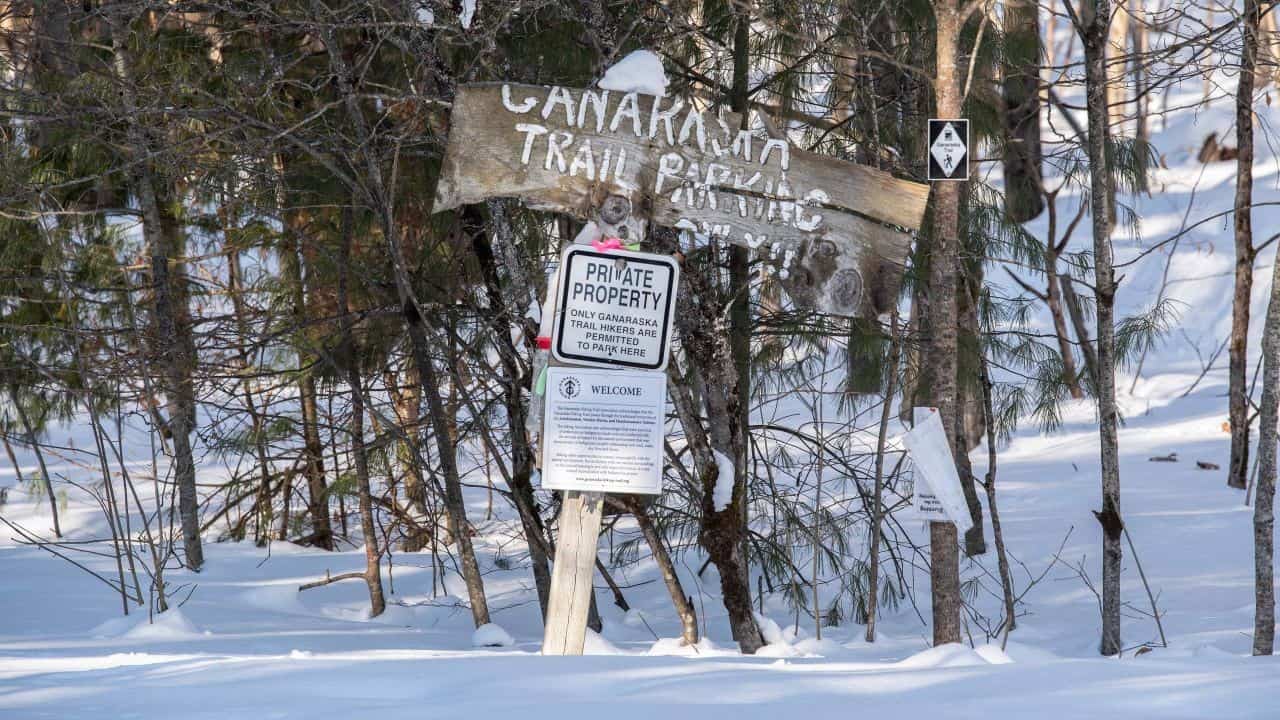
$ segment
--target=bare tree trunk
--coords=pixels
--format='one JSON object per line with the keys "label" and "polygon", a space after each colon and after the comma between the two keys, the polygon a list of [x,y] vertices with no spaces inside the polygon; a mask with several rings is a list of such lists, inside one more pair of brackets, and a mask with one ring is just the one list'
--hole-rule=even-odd
{"label": "bare tree trunk", "polygon": [[9,385],[9,395],[24,431],[26,444],[31,447],[36,456],[41,478],[44,483],[49,499],[55,538],[62,538],[56,499],[41,447],[37,440],[34,430],[18,397],[18,390],[16,385]]}
{"label": "bare tree trunk", "polygon": [[1069,313],[1084,360],[1089,384],[1095,392],[1098,385],[1098,360],[1093,341],[1091,340],[1079,298],[1075,295],[1073,283],[1069,275],[1064,273],[1059,276],[1063,299]]}
{"label": "bare tree trunk", "polygon": [[1277,472],[1277,424],[1280,401],[1280,262],[1273,266],[1272,290],[1262,340],[1264,361],[1263,376],[1263,389],[1259,419],[1260,425],[1258,476],[1253,520],[1255,553],[1255,625],[1252,651],[1254,655],[1272,655],[1274,650],[1275,616],[1274,566],[1274,502]]}
{"label": "bare tree trunk", "polygon": [[633,497],[628,504],[642,534],[645,538],[670,594],[674,608],[681,622],[681,632],[682,642],[686,645],[695,645],[699,639],[696,614],[692,604],[683,589],[674,564],[660,534],[654,525],[644,505]]}
{"label": "bare tree trunk", "polygon": [[[330,69],[335,78],[346,109],[346,117],[362,147],[360,152],[365,162],[365,183],[351,190],[363,192],[374,210],[388,248],[398,300],[404,314],[412,352],[422,378],[442,475],[445,481],[445,506],[452,522],[457,528],[456,536],[462,573],[468,592],[474,624],[478,627],[490,621],[483,585],[469,530],[457,464],[456,449],[449,435],[449,422],[440,396],[441,380],[433,365],[425,325],[424,309],[413,288],[394,211],[394,198],[383,179],[383,167],[375,153],[376,149],[353,83],[352,71],[331,26],[322,25],[318,30],[328,56]],[[312,2],[314,8],[321,17],[326,11],[319,2]]]}
{"label": "bare tree trunk", "polygon": [[281,541],[287,541],[289,537],[290,531],[291,507],[293,490],[293,470],[291,469],[286,472],[284,477],[281,491],[282,497],[282,507],[280,528],[278,532],[277,539]]}
{"label": "bare tree trunk", "polygon": [[[410,335],[422,377],[441,473],[444,479],[445,509],[453,526],[463,578],[467,588],[474,624],[478,627],[490,622],[483,584],[473,546],[470,523],[467,518],[460,477],[456,463],[456,447],[450,436],[449,423],[440,393],[442,382],[427,353],[425,333],[421,319],[410,320]],[[397,266],[404,267],[398,261]]]}
{"label": "bare tree trunk", "polygon": [[1143,0],[1129,0],[1130,28],[1130,38],[1133,50],[1132,73],[1134,80],[1134,91],[1135,137],[1145,143],[1149,142],[1150,136],[1148,117],[1150,106],[1150,93],[1151,85],[1147,63],[1149,47],[1148,25],[1150,20],[1144,9]]}
{"label": "bare tree trunk", "polygon": [[[1252,652],[1255,656],[1273,654],[1275,623],[1274,568],[1274,501],[1277,471],[1277,417],[1280,404],[1280,262],[1273,266],[1271,294],[1262,337],[1263,373],[1263,389],[1259,416],[1260,434],[1257,491],[1253,517],[1255,552],[1255,626]],[[1235,216],[1236,243],[1238,250],[1243,243],[1252,246],[1251,223],[1253,139],[1252,126],[1252,99],[1257,57],[1261,10],[1259,0],[1244,0],[1241,68],[1237,98],[1237,134],[1239,153]]]}
{"label": "bare tree trunk", "polygon": [[353,331],[353,324],[348,296],[348,283],[352,236],[352,209],[346,206],[342,211],[342,242],[338,267],[338,309],[341,314],[342,349],[341,354],[351,392],[351,423],[350,428],[362,533],[364,537],[366,562],[365,579],[371,602],[370,617],[377,617],[385,611],[385,601],[380,573],[380,555],[373,512],[371,486],[364,435],[364,392],[360,369],[360,358]]}
{"label": "bare tree trunk", "polygon": [[[933,185],[933,206],[934,230],[931,242],[925,314],[929,325],[927,348],[923,362],[927,367],[927,379],[922,396],[939,411],[943,425],[948,431],[953,453],[957,458],[968,451],[966,440],[957,433],[957,327],[958,323],[957,292],[959,209],[960,184],[953,182],[941,182]],[[960,612],[959,551],[956,527],[953,523],[931,522],[930,527],[930,567],[932,598],[933,645],[961,642]],[[959,54],[959,36],[962,20],[959,0],[938,0],[934,4],[936,23],[936,75],[935,98],[938,116],[946,118],[961,117],[962,105],[960,69],[957,65]]]}
{"label": "bare tree trunk", "polygon": [[[195,405],[191,374],[195,358],[182,275],[181,230],[177,218],[172,216],[172,206],[152,168],[149,148],[138,127],[129,125],[129,154],[134,157],[133,186],[142,214],[142,229],[150,261],[154,322],[153,350],[168,408],[166,426],[171,436],[174,459],[174,477],[177,487],[186,566],[197,572],[203,564],[203,552],[200,535],[199,504],[191,439],[195,421]],[[138,113],[131,60],[125,47],[121,28],[114,28],[112,41],[114,68],[120,82],[119,92],[127,113],[132,117]]]}
{"label": "bare tree trunk", "polygon": [[982,378],[984,415],[986,419],[986,427],[988,451],[988,465],[985,486],[991,523],[997,552],[997,557],[1005,610],[1004,628],[1001,647],[1004,648],[1009,634],[1016,626],[1015,604],[1010,569],[997,507],[996,485],[997,467],[996,433],[995,434],[992,390],[993,385],[990,379],[988,367],[984,356],[981,371]]}
{"label": "bare tree trunk", "polygon": [[[736,428],[741,417],[736,403],[745,401],[738,393],[737,375],[726,326],[717,308],[722,307],[707,275],[715,260],[707,256],[705,265],[695,268],[686,266],[677,296],[676,322],[692,376],[701,376],[704,394],[702,398],[708,417],[708,428],[703,426],[700,409],[694,398],[690,381],[681,376],[674,358],[668,367],[668,390],[693,457],[695,482],[701,492],[699,542],[719,573],[723,603],[728,614],[732,636],[743,653],[752,654],[765,644],[752,610],[750,589],[746,579],[742,540],[748,531],[743,510],[747,492],[745,484],[739,483],[736,469],[729,505],[718,508],[714,500],[721,470],[715,452],[737,465],[735,458],[745,457],[745,449],[736,447],[735,439],[743,437]],[[659,228],[653,235],[666,252],[679,248],[672,232]]]}
{"label": "bare tree trunk", "polygon": [[1101,445],[1102,511],[1095,512],[1103,531],[1102,620],[1101,655],[1115,655],[1121,651],[1120,618],[1121,605],[1120,592],[1123,523],[1120,508],[1120,480],[1118,460],[1118,415],[1115,386],[1115,344],[1114,319],[1115,285],[1112,258],[1110,210],[1112,183],[1107,154],[1109,134],[1107,54],[1108,40],[1108,22],[1111,12],[1110,0],[1083,1],[1077,22],[1084,43],[1088,121],[1088,151],[1091,187],[1090,199],[1095,269],[1097,353],[1097,396]]}
{"label": "bare tree trunk", "polygon": [[1014,222],[1026,222],[1038,216],[1045,207],[1041,184],[1040,101],[1039,93],[1040,35],[1038,20],[1038,4],[1033,0],[1016,0],[1005,4],[1004,20],[1006,51],[1004,87],[1004,126],[1007,144],[1004,165],[1006,183],[1005,209]]}
{"label": "bare tree trunk", "polygon": [[16,481],[20,484],[24,483],[24,478],[22,469],[17,459],[9,440],[8,432],[4,429],[0,429],[0,443],[2,443],[7,456],[15,472]]}
{"label": "bare tree trunk", "polygon": [[[410,528],[402,546],[405,552],[419,552],[431,543],[427,531],[415,529],[429,525],[430,512],[427,506],[427,483],[416,461],[414,445],[402,442],[397,445],[396,458],[409,512],[413,517],[415,528]],[[422,410],[422,392],[420,374],[416,366],[411,361],[404,372],[403,387],[392,392],[396,417],[402,428],[402,437],[417,437]],[[394,372],[387,372],[388,387],[393,387],[398,375]]]}
{"label": "bare tree trunk", "polygon": [[1236,137],[1238,151],[1235,196],[1234,228],[1235,268],[1231,331],[1229,347],[1229,420],[1231,432],[1231,450],[1227,482],[1230,487],[1244,489],[1247,481],[1249,448],[1249,403],[1247,343],[1249,329],[1253,265],[1256,253],[1253,243],[1251,212],[1253,183],[1252,174],[1254,155],[1253,122],[1253,98],[1258,41],[1259,10],[1257,0],[1244,0],[1244,34],[1236,98]]}
{"label": "bare tree trunk", "polygon": [[1280,29],[1277,18],[1280,17],[1280,11],[1274,8],[1263,13],[1259,27],[1256,61],[1262,65],[1264,74],[1263,84],[1274,82],[1280,83]]}
{"label": "bare tree trunk", "polygon": [[[708,417],[708,427],[704,429],[698,408],[688,384],[680,378],[674,360],[669,367],[669,389],[694,459],[696,481],[702,493],[699,541],[717,570],[732,635],[743,654],[753,654],[765,644],[752,609],[747,554],[748,529],[747,518],[748,485],[747,481],[749,380],[748,376],[750,332],[749,307],[740,306],[749,291],[749,283],[731,283],[730,292],[739,293],[738,297],[723,298],[707,277],[715,271],[714,258],[708,258],[708,265],[684,273],[677,301],[677,324],[690,364],[691,375],[700,376],[706,389],[702,398]],[[734,45],[733,108],[745,109],[749,98],[747,81],[750,20],[747,7],[738,7]],[[716,452],[731,463],[734,475],[730,503],[721,507],[714,501],[723,463],[716,462]],[[660,230],[654,233],[654,240],[672,252],[679,247],[671,233]],[[744,256],[730,254],[730,277],[743,271]],[[716,310],[727,301],[731,309],[726,319]]]}
{"label": "bare tree trunk", "polygon": [[889,357],[887,365],[885,389],[877,442],[877,451],[875,463],[875,482],[872,513],[867,608],[867,621],[865,637],[867,642],[875,642],[876,626],[878,607],[881,533],[884,510],[883,502],[884,482],[884,461],[889,423],[898,371],[900,348],[900,341],[898,325],[898,313],[895,307],[891,316]]}
{"label": "bare tree trunk", "polygon": [[[332,527],[328,510],[328,490],[326,486],[322,443],[319,430],[318,394],[311,366],[314,358],[300,345],[296,348],[298,368],[298,390],[302,421],[304,473],[307,484],[308,509],[312,517],[312,544],[330,551],[334,549]],[[296,328],[304,328],[311,319],[307,296],[308,291],[306,259],[302,247],[306,221],[301,213],[291,208],[285,186],[286,159],[278,153],[275,158],[276,201],[285,241],[281,259],[282,273],[291,292],[291,312]],[[282,528],[282,539],[287,539],[287,523]]]}
{"label": "bare tree trunk", "polygon": [[[526,428],[527,409],[521,392],[525,382],[515,345],[512,341],[511,324],[521,322],[518,301],[530,298],[525,282],[512,280],[512,292],[504,293],[498,270],[498,261],[486,229],[482,227],[471,233],[473,250],[478,260],[485,280],[495,344],[506,376],[503,397],[511,440],[511,476],[508,482],[530,553],[530,558],[541,609],[544,620],[549,600],[551,573],[545,547],[546,534],[532,485],[534,458],[532,441]],[[505,251],[511,251],[510,224],[503,201],[489,202],[496,234]],[[525,337],[538,332],[531,323],[522,323]],[[505,262],[509,276],[515,276],[521,269]],[[530,389],[537,378],[528,378]]]}
{"label": "bare tree trunk", "polygon": [[1063,307],[1064,303],[1062,282],[1057,273],[1057,263],[1060,256],[1082,215],[1078,215],[1059,236],[1057,209],[1057,192],[1048,198],[1048,229],[1045,244],[1044,266],[1047,282],[1044,299],[1050,311],[1062,361],[1064,379],[1073,398],[1080,399],[1084,397],[1080,382],[1070,341]]}
{"label": "bare tree trunk", "polygon": [[[742,503],[737,507],[743,531],[739,533],[742,583],[750,605],[750,574],[748,498],[750,464],[748,460],[750,444],[751,371],[751,346],[752,320],[750,302],[750,255],[748,249],[735,244],[729,247],[729,286],[733,294],[729,309],[730,347],[737,384],[735,393],[737,417],[731,441],[735,489],[742,487]],[[750,98],[749,92],[751,3],[738,4],[733,50],[732,109],[747,121]]]}
{"label": "bare tree trunk", "polygon": [[1056,271],[1057,253],[1051,251],[1046,253],[1047,282],[1046,303],[1049,308],[1053,322],[1063,366],[1063,375],[1072,398],[1079,399],[1085,397],[1081,387],[1070,341],[1063,306],[1062,287]]}
{"label": "bare tree trunk", "polygon": [[1129,113],[1128,102],[1128,63],[1125,59],[1127,55],[1130,19],[1127,3],[1119,3],[1112,6],[1112,13],[1107,31],[1107,41],[1109,46],[1106,53],[1108,58],[1106,65],[1106,107],[1109,118],[1109,126],[1116,136],[1124,135],[1124,125],[1127,121]]}
{"label": "bare tree trunk", "polygon": [[962,449],[955,457],[962,489],[972,524],[963,539],[965,556],[972,557],[986,553],[983,512],[976,487],[977,480],[973,473],[968,451],[979,446],[985,431],[985,426],[980,379],[982,362],[981,333],[978,310],[981,294],[982,272],[979,264],[959,264],[962,291],[957,299],[958,327],[957,347],[956,426],[953,433],[960,438]]}
{"label": "bare tree trunk", "polygon": [[256,504],[255,543],[259,546],[264,546],[269,542],[272,516],[271,476],[264,434],[264,424],[262,416],[258,411],[253,391],[250,352],[248,342],[250,333],[243,296],[243,277],[240,259],[240,249],[229,235],[231,218],[225,203],[222,209],[228,266],[228,291],[231,297],[237,329],[239,350],[239,369],[243,374],[241,388],[251,423],[250,431],[258,464],[260,483]]}
{"label": "bare tree trunk", "polygon": [[304,473],[307,483],[307,508],[312,520],[312,544],[327,550],[334,550],[332,527],[329,510],[329,493],[326,482],[323,455],[323,448],[319,432],[318,394],[315,381],[309,369],[302,371],[299,382],[303,427],[305,460]]}

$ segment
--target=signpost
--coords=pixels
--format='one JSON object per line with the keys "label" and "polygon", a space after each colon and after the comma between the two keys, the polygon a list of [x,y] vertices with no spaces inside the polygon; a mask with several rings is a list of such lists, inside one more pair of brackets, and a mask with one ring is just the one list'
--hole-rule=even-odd
{"label": "signpost", "polygon": [[[604,493],[661,494],[663,446],[665,431],[666,373],[679,271],[678,263],[668,256],[612,249],[604,252],[576,244],[563,252],[554,299],[551,346],[553,359],[544,379],[545,413],[541,446],[542,488],[564,491],[542,653],[580,655],[584,647]],[[628,226],[624,217],[600,218],[616,232]]]}
{"label": "signpost", "polygon": [[[801,150],[734,114],[695,98],[662,98],[638,93],[500,83],[459,85],[452,107],[450,132],[433,208],[437,212],[501,196],[522,198],[528,205],[595,221],[609,237],[627,244],[642,241],[647,223],[682,229],[705,241],[712,238],[751,249],[761,270],[770,273],[797,307],[838,315],[874,318],[895,307],[912,233],[921,225],[929,186],[895,178],[886,172]],[[545,375],[546,417],[541,447],[543,487],[563,490],[543,648],[544,654],[582,654],[604,492],[661,493],[667,364],[680,266],[671,257],[576,245],[562,257],[551,342],[551,365]]]}

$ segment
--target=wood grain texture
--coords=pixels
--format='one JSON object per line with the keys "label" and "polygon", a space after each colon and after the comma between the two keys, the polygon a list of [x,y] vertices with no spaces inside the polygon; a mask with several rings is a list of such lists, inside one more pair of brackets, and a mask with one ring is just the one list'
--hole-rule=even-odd
{"label": "wood grain texture", "polygon": [[544,632],[544,643],[542,651],[544,655],[583,655],[588,613],[593,592],[592,580],[596,562],[598,537],[602,519],[604,494],[567,491],[563,495],[553,566],[551,589]]}
{"label": "wood grain texture", "polygon": [[919,229],[929,188],[871,168],[804,151],[758,133],[738,131],[738,117],[691,106],[686,101],[637,94],[496,83],[461,85],[454,101],[450,136],[434,206],[436,212],[498,196],[520,197],[532,206],[566,212],[588,220],[604,198],[613,193],[630,198],[638,216],[751,248],[766,268],[771,268],[797,305],[841,315],[873,316],[887,311],[896,297],[910,243],[908,231]]}

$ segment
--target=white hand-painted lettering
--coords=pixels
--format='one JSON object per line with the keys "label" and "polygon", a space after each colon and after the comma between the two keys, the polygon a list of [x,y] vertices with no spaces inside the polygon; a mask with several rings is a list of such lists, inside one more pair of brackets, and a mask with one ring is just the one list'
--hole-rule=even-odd
{"label": "white hand-painted lettering", "polygon": [[550,170],[554,158],[558,171],[562,174],[566,172],[566,161],[564,152],[573,141],[573,134],[566,131],[557,131],[548,134],[547,149],[544,161],[544,170]]}
{"label": "white hand-painted lettering", "polygon": [[597,93],[591,90],[584,90],[579,101],[576,126],[581,129],[587,129],[586,118],[588,106],[594,110],[595,122],[595,132],[599,134],[603,131],[607,109],[609,94],[608,89]]}
{"label": "white hand-painted lettering", "polygon": [[[595,180],[596,174],[590,138],[582,141],[574,155],[572,161],[569,166],[568,173],[570,177],[576,176],[579,172],[583,172],[584,176],[589,180]],[[607,166],[602,167],[602,175],[607,172]]]}
{"label": "white hand-painted lettering", "polygon": [[654,190],[655,195],[663,193],[669,179],[675,178],[677,182],[684,163],[683,157],[677,153],[669,152],[660,156]]}
{"label": "white hand-painted lettering", "polygon": [[632,92],[624,95],[620,101],[609,124],[609,132],[617,132],[622,119],[629,117],[632,121],[633,134],[637,137],[642,137],[641,121],[638,97],[638,93]]}
{"label": "white hand-painted lettering", "polygon": [[662,123],[665,129],[665,138],[668,146],[676,146],[675,135],[672,122],[684,106],[684,99],[677,98],[673,101],[672,105],[665,110],[661,110],[662,97],[655,97],[651,110],[648,136],[651,140],[656,137],[659,124]]}
{"label": "white hand-painted lettering", "polygon": [[537,98],[533,97],[527,97],[518,105],[512,104],[510,93],[511,89],[509,84],[503,84],[501,94],[502,101],[504,108],[513,113],[518,114],[524,114],[532,110],[537,104]]}
{"label": "white hand-painted lettering", "polygon": [[547,120],[557,105],[564,105],[566,117],[566,124],[575,128],[575,111],[574,98],[568,89],[560,86],[553,86],[550,91],[541,112],[543,118]]}
{"label": "white hand-painted lettering", "polygon": [[536,139],[540,135],[547,134],[547,128],[541,125],[526,123],[517,123],[514,128],[519,132],[525,133],[525,138],[522,151],[521,160],[521,164],[526,166],[530,163],[532,149]]}

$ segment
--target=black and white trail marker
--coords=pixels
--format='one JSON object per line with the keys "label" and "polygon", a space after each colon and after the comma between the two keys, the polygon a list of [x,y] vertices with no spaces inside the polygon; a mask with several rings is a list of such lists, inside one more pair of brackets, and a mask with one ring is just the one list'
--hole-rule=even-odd
{"label": "black and white trail marker", "polygon": [[928,181],[948,180],[961,181],[968,179],[969,121],[965,119],[929,119],[929,148]]}

